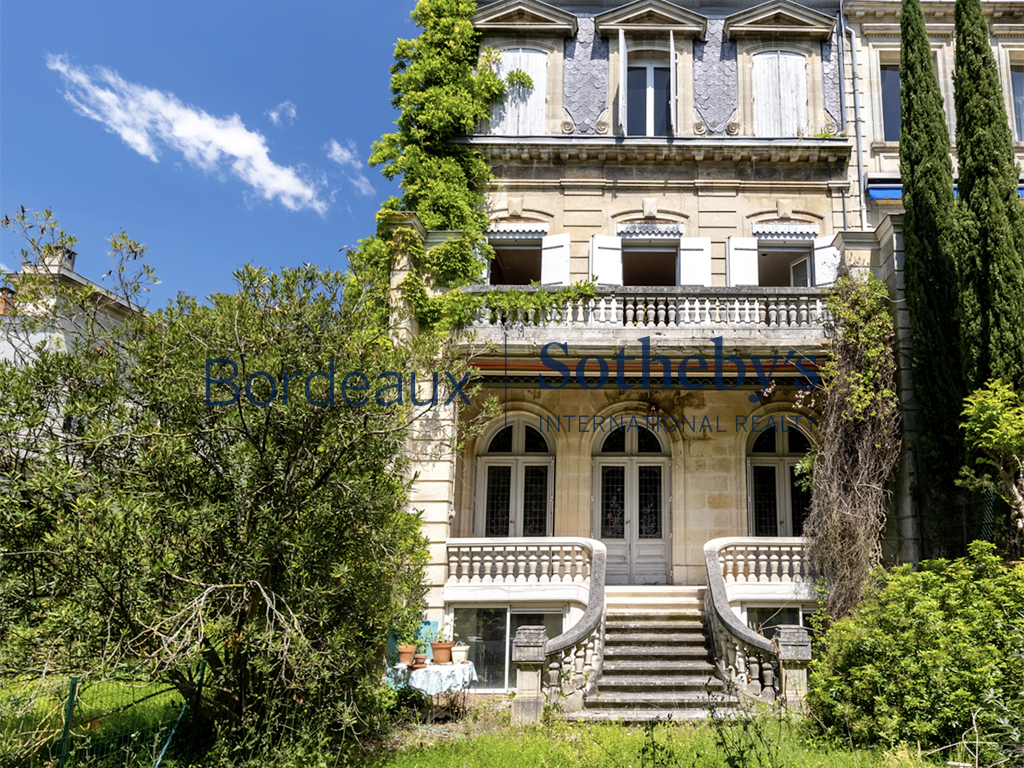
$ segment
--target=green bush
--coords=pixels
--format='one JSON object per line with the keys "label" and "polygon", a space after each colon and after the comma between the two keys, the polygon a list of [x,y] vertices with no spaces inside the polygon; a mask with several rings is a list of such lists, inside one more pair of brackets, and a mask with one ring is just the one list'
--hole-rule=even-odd
{"label": "green bush", "polygon": [[924,561],[917,571],[908,566],[876,571],[864,600],[849,618],[834,623],[816,649],[807,703],[823,730],[859,744],[908,742],[939,747],[979,736],[972,731],[976,721],[981,739],[999,733],[999,711],[990,702],[1016,700],[1024,673],[1024,563],[1009,568],[995,556],[992,544],[973,542],[965,559]]}

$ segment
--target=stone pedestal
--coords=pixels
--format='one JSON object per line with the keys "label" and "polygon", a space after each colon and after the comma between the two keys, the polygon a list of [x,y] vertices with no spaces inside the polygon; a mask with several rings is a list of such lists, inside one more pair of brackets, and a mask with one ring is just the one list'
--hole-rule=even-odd
{"label": "stone pedestal", "polygon": [[781,695],[790,706],[801,706],[807,691],[808,667],[811,657],[811,643],[806,629],[798,625],[782,625],[777,628],[775,637],[780,651],[781,685]]}
{"label": "stone pedestal", "polygon": [[512,702],[511,720],[513,725],[524,725],[540,723],[544,707],[541,684],[545,658],[544,650],[547,640],[545,627],[541,626],[522,626],[518,630],[513,641],[512,661],[516,668],[516,695]]}

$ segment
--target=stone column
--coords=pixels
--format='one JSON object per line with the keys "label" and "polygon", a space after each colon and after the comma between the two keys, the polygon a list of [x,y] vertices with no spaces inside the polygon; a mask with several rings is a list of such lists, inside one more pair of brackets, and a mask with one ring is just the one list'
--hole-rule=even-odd
{"label": "stone column", "polygon": [[511,720],[513,725],[539,724],[544,708],[544,700],[541,687],[545,656],[544,650],[547,640],[545,627],[541,626],[522,626],[518,630],[513,641],[512,660],[516,667],[516,695],[512,702]]}
{"label": "stone column", "polygon": [[807,691],[808,667],[811,657],[811,643],[806,629],[798,625],[782,625],[777,628],[775,638],[780,652],[781,684],[781,695],[789,706],[802,707],[804,697]]}

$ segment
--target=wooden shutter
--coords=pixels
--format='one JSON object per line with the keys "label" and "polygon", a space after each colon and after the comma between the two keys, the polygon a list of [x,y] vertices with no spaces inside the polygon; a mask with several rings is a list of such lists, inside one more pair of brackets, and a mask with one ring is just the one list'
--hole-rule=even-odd
{"label": "wooden shutter", "polygon": [[674,40],[674,32],[670,30],[669,42],[670,80],[669,121],[670,133],[674,136],[678,135],[678,97],[677,66],[677,57]]}
{"label": "wooden shutter", "polygon": [[814,238],[813,269],[813,285],[828,285],[835,281],[839,263],[839,251],[832,244],[835,235]]}
{"label": "wooden shutter", "polygon": [[807,89],[807,74],[806,59],[803,55],[791,53],[778,53],[779,100],[778,104],[779,120],[779,131],[776,135],[784,137],[806,136],[808,120]]}
{"label": "wooden shutter", "polygon": [[681,237],[680,241],[679,254],[677,268],[677,285],[712,286],[711,238],[693,237]]}
{"label": "wooden shutter", "polygon": [[594,235],[591,239],[591,273],[597,283],[616,285],[623,285],[622,253],[621,238],[616,236]]}
{"label": "wooden shutter", "polygon": [[570,234],[559,234],[542,237],[541,283],[545,285],[556,284],[568,286],[570,282]]}
{"label": "wooden shutter", "polygon": [[776,137],[780,135],[779,95],[778,62],[779,54],[774,52],[757,54],[753,58],[753,72],[754,132],[757,137]]}
{"label": "wooden shutter", "polygon": [[619,61],[620,65],[619,70],[619,113],[620,131],[623,136],[627,134],[626,126],[627,120],[627,77],[628,71],[626,41],[624,30],[619,28]]}
{"label": "wooden shutter", "polygon": [[534,87],[522,95],[519,113],[518,135],[541,135],[545,134],[547,68],[548,64],[546,52],[531,50],[522,50],[519,56],[519,68],[525,72],[531,79]]}
{"label": "wooden shutter", "polygon": [[727,274],[729,286],[759,285],[758,259],[758,247],[756,238],[730,237],[727,241]]}
{"label": "wooden shutter", "polygon": [[[491,128],[491,133],[497,135],[515,135],[518,128],[518,101],[516,93],[519,89],[507,88],[505,99],[492,105]],[[500,57],[495,69],[497,76],[502,79],[511,71],[519,68],[520,55],[518,49],[500,51]]]}

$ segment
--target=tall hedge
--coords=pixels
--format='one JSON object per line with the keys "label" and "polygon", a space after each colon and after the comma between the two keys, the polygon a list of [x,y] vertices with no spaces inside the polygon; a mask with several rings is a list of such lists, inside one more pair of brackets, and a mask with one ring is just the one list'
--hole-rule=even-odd
{"label": "tall hedge", "polygon": [[906,299],[910,315],[913,353],[912,366],[914,390],[919,409],[920,460],[917,467],[923,484],[934,491],[949,490],[962,462],[962,443],[958,434],[959,415],[965,391],[961,374],[959,334],[949,308],[956,306],[956,265],[953,253],[955,210],[949,133],[920,0],[903,0],[901,19],[901,107],[900,164],[905,212],[904,237]]}
{"label": "tall hedge", "polygon": [[958,240],[957,244],[960,279],[959,319],[962,330],[962,362],[966,387],[973,390],[994,377],[1012,383],[1017,392],[1024,389],[1024,213],[1017,190],[1020,168],[1015,162],[1011,134],[987,26],[980,0],[955,0],[956,49],[955,60],[955,96],[959,169]]}

